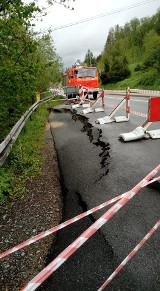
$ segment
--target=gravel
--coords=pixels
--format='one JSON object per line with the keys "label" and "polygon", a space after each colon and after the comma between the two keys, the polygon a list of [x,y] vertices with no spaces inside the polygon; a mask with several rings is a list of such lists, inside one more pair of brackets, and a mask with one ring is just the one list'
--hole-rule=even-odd
{"label": "gravel", "polygon": [[[44,161],[41,175],[33,181],[27,183],[28,192],[26,196],[9,204],[7,208],[0,213],[0,228],[1,232],[0,253],[41,232],[46,230],[60,223],[62,219],[62,193],[60,181],[60,175],[59,171],[56,151],[54,145],[53,138],[51,134],[49,122],[47,123],[45,132],[46,142],[45,148],[43,149]],[[41,240],[2,259],[1,260],[0,273],[1,279],[0,286],[0,290],[5,291],[12,291],[19,290],[25,285],[39,272],[45,267],[47,259],[47,255],[56,238],[55,234],[46,237]]]}

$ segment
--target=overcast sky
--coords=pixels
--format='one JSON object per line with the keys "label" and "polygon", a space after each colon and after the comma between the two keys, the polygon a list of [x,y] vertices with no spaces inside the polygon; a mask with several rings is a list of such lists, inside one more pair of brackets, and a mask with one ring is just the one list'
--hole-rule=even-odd
{"label": "overcast sky", "polygon": [[[62,29],[58,29],[52,32],[53,39],[57,52],[61,57],[64,64],[64,68],[71,66],[79,59],[83,62],[87,50],[90,49],[94,56],[98,56],[103,50],[107,37],[109,29],[117,24],[121,26],[135,17],[140,18],[151,16],[157,12],[158,8],[160,8],[160,0],[129,0],[131,1],[123,0],[75,0],[75,2],[70,0],[71,6],[74,10],[65,9],[62,5],[57,4],[47,9],[48,15],[43,18],[43,21],[36,25],[38,30],[42,29],[43,30],[50,28],[54,29],[71,23],[76,22],[95,16],[106,14],[106,15],[90,21],[67,27]],[[43,5],[45,0],[38,1]],[[138,6],[141,2],[143,4]],[[130,6],[136,6],[133,8]]]}

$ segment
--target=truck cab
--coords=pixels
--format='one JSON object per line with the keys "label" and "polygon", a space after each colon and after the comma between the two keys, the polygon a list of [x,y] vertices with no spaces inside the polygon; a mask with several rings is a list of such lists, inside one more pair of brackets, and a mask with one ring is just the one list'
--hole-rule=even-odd
{"label": "truck cab", "polygon": [[80,85],[83,86],[84,90],[85,91],[93,95],[93,99],[96,99],[98,94],[99,88],[99,80],[98,71],[96,67],[78,66],[74,66],[76,67],[68,68],[66,71],[63,76],[63,80],[64,92],[67,96],[67,98],[69,98],[77,96],[79,93],[79,87]]}

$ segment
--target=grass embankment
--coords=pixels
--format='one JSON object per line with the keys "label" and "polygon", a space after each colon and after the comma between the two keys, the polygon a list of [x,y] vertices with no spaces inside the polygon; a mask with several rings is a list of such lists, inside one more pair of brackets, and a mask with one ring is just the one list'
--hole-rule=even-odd
{"label": "grass embankment", "polygon": [[156,90],[160,90],[160,77],[158,74],[157,76],[157,71],[153,69],[149,71],[145,72],[141,71],[134,71],[135,67],[136,69],[137,64],[131,64],[129,67],[131,71],[131,73],[130,77],[122,81],[118,82],[114,84],[112,83],[113,84],[100,85],[105,89],[113,90],[118,89],[124,89],[128,87],[132,88],[133,89],[137,89]]}
{"label": "grass embankment", "polygon": [[[30,118],[26,123],[13,148],[7,160],[4,165],[0,169],[0,207],[5,207],[7,201],[11,201],[18,198],[22,198],[26,194],[27,190],[25,185],[27,180],[31,180],[36,177],[41,173],[41,170],[43,159],[42,151],[44,147],[45,143],[45,138],[44,134],[45,128],[45,124],[48,114],[48,108],[55,106],[61,103],[62,101],[58,100],[62,97],[55,97],[54,100],[49,101],[38,107],[36,111],[32,114]],[[44,96],[41,97],[44,98]]]}

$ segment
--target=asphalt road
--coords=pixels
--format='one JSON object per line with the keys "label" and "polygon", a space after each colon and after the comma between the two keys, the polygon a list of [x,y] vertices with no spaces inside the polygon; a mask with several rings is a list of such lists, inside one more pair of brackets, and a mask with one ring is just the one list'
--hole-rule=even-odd
{"label": "asphalt road", "polygon": [[[131,131],[144,122],[145,118],[138,115],[132,114],[129,122],[100,125],[94,123],[96,119],[109,114],[112,109],[106,106],[106,113],[94,113],[83,116],[79,113],[81,109],[76,112],[70,111],[70,106],[63,106],[51,112],[49,118],[56,147],[61,171],[64,200],[64,220],[72,217],[105,201],[131,189],[160,163],[160,140],[144,139],[126,143],[119,140],[118,134]],[[40,290],[77,290],[97,290],[114,270],[118,265],[148,232],[160,218],[160,190],[149,186],[144,188],[125,206],[89,240],[63,265],[57,270],[43,286]],[[122,291],[160,291],[160,231],[158,230],[136,255],[112,281],[106,290]],[[97,213],[66,228],[58,233],[56,246],[52,248],[48,258],[48,262],[55,257],[109,208],[105,208]],[[148,107],[147,98],[134,96],[131,101],[131,110],[135,112],[147,113]],[[105,104],[114,105],[121,100],[122,96],[110,96],[105,98]],[[152,125],[151,129],[160,128],[160,121]],[[116,115],[125,114],[120,110]]]}

